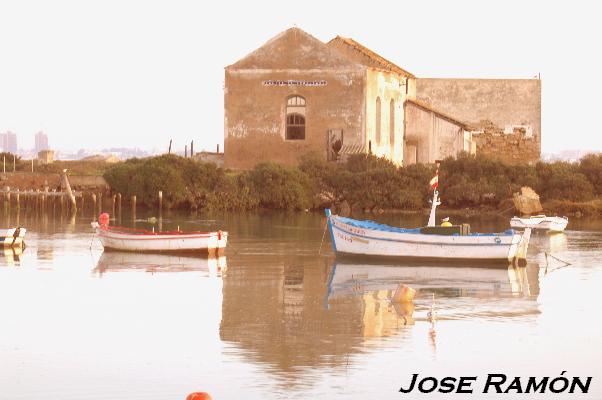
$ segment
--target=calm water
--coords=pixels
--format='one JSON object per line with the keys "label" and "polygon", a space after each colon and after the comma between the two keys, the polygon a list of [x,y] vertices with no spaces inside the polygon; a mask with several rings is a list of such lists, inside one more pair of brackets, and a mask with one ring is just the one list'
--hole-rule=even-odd
{"label": "calm water", "polygon": [[[183,399],[192,391],[207,391],[216,399],[361,399],[438,398],[434,395],[403,395],[397,392],[416,372],[423,376],[479,376],[475,392],[481,391],[487,373],[505,373],[511,376],[556,376],[565,370],[569,376],[594,376],[589,394],[536,395],[540,398],[602,399],[602,221],[572,221],[566,234],[539,234],[532,237],[528,267],[504,269],[391,265],[365,265],[334,261],[329,241],[321,214],[267,214],[202,217],[167,215],[162,228],[205,229],[219,226],[231,233],[226,256],[216,259],[105,253],[92,236],[88,217],[74,220],[20,214],[18,223],[28,228],[26,250],[20,255],[7,250],[0,260],[0,399]],[[508,219],[472,220],[473,230],[506,230]],[[391,300],[402,283],[418,291],[412,304],[399,304]],[[382,222],[420,226],[426,217],[376,216]],[[426,318],[434,295],[437,320],[433,326]],[[1,217],[2,226],[17,224],[15,214]],[[138,220],[135,226],[148,227],[147,223]],[[530,396],[505,395],[504,399]],[[129,217],[121,224],[131,225]]]}

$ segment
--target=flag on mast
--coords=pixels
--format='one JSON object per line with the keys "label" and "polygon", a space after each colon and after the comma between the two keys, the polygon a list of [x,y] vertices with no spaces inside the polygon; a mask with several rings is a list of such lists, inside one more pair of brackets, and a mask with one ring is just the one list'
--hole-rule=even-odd
{"label": "flag on mast", "polygon": [[430,181],[430,185],[433,190],[436,190],[438,187],[438,174],[439,170],[440,162],[438,159],[436,162],[436,171],[435,175]]}
{"label": "flag on mast", "polygon": [[430,181],[430,185],[433,190],[436,190],[438,187],[438,174],[436,174]]}

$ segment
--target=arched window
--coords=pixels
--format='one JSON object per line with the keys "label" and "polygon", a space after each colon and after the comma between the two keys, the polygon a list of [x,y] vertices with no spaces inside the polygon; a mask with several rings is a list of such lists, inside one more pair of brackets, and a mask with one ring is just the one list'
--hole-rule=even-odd
{"label": "arched window", "polygon": [[394,146],[395,138],[395,104],[394,99],[391,99],[390,104],[390,108],[389,112],[390,112],[389,116],[390,126],[390,146],[392,147]]}
{"label": "arched window", "polygon": [[376,102],[375,123],[375,139],[376,145],[380,145],[381,137],[381,101],[380,97],[377,97]]}
{"label": "arched window", "polygon": [[294,95],[288,98],[286,108],[286,140],[305,140],[305,110],[306,102],[304,97]]}

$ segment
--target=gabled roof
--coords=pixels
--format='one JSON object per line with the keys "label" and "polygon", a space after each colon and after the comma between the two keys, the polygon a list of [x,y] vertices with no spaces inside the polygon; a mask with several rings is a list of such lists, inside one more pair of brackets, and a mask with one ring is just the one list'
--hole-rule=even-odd
{"label": "gabled roof", "polygon": [[471,126],[466,123],[435,109],[431,106],[423,102],[411,99],[407,99],[404,103],[410,103],[426,111],[432,112],[441,118],[461,127],[465,130],[472,130]]}
{"label": "gabled roof", "polygon": [[338,36],[327,43],[327,45],[336,48],[352,59],[367,66],[383,69],[397,73],[405,77],[411,78],[415,78],[414,75],[391,62],[364,46],[352,39]]}
{"label": "gabled roof", "polygon": [[281,69],[349,69],[360,70],[365,68],[362,64],[350,59],[299,28],[293,27],[275,36],[259,48],[240,60],[225,69],[230,70],[263,69],[277,70]]}

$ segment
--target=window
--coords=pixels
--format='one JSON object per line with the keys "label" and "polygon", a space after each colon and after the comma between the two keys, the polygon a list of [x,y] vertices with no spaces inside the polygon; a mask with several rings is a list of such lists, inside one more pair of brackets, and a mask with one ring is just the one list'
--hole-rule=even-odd
{"label": "window", "polygon": [[286,140],[301,140],[305,139],[305,117],[299,114],[287,114],[286,135]]}
{"label": "window", "polygon": [[379,145],[381,140],[381,101],[380,97],[377,97],[376,102],[375,124],[375,139],[376,145]]}
{"label": "window", "polygon": [[298,96],[292,96],[287,99],[286,114],[286,140],[305,140],[305,107],[306,103],[305,98]]}
{"label": "window", "polygon": [[390,123],[390,145],[393,149],[395,138],[395,104],[393,99],[391,99],[390,104],[390,115],[389,119]]}

